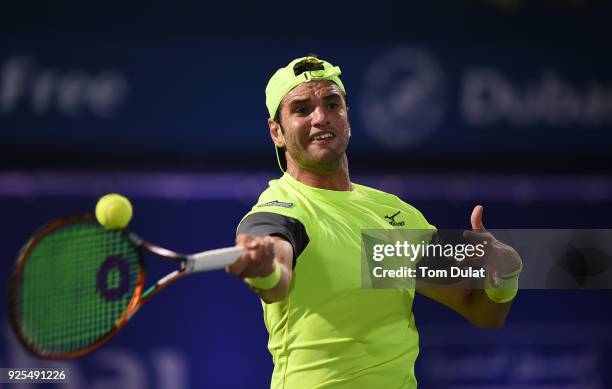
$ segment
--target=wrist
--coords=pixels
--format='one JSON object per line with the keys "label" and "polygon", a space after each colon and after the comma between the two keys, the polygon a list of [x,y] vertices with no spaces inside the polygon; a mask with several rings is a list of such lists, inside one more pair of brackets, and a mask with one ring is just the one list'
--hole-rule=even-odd
{"label": "wrist", "polygon": [[244,278],[244,281],[251,286],[258,289],[263,290],[267,290],[272,289],[277,286],[281,279],[282,271],[282,267],[280,263],[279,264],[275,257],[273,261],[273,271],[266,276],[260,277],[248,277]]}
{"label": "wrist", "polygon": [[513,300],[518,292],[518,286],[519,276],[522,268],[510,274],[508,274],[499,277],[497,287],[492,285],[489,277],[486,278],[484,291],[491,301],[501,304],[509,302]]}

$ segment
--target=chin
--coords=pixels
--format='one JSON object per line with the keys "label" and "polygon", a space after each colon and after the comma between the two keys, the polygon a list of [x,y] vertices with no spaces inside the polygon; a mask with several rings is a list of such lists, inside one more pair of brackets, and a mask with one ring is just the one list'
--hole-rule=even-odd
{"label": "chin", "polygon": [[331,155],[319,158],[312,159],[307,163],[310,168],[309,170],[319,172],[332,172],[336,170],[341,166],[342,158],[343,154],[339,155],[341,156],[335,155]]}

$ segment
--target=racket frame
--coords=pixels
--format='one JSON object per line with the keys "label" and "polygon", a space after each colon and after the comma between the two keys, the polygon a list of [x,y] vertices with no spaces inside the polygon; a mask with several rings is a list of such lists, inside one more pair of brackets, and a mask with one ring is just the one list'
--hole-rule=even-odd
{"label": "racket frame", "polygon": [[[126,229],[119,232],[130,241],[137,250],[138,274],[134,291],[126,308],[118,320],[114,327],[92,344],[80,350],[63,353],[56,353],[46,352],[35,347],[33,342],[29,340],[19,324],[19,297],[18,293],[21,279],[28,259],[35,247],[46,237],[63,226],[79,222],[90,223],[97,223],[94,213],[86,213],[58,219],[48,223],[38,230],[20,251],[12,272],[9,290],[9,320],[18,339],[28,352],[36,356],[51,360],[66,360],[78,358],[90,353],[103,345],[121,330],[144,303],[167,286],[189,274],[188,263],[198,254],[190,255],[185,255],[169,250],[146,241]],[[143,257],[143,251],[147,251],[159,257],[180,263],[179,269],[169,273],[145,290],[144,285],[146,278]]]}

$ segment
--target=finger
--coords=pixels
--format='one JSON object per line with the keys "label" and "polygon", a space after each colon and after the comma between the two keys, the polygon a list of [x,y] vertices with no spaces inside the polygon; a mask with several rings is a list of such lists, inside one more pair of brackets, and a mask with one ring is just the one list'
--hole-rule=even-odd
{"label": "finger", "polygon": [[472,225],[472,229],[474,230],[481,231],[485,231],[485,227],[482,223],[482,214],[484,211],[484,207],[483,209],[482,205],[476,205],[472,211],[472,215],[470,217],[470,222]]}
{"label": "finger", "polygon": [[253,254],[252,262],[258,267],[263,264],[268,262],[274,258],[274,240],[270,237],[263,237],[258,243],[258,247],[250,252]]}
{"label": "finger", "polygon": [[254,239],[248,242],[245,246],[247,249],[251,249],[252,250],[260,248],[261,246],[265,241],[263,237],[255,237]]}
{"label": "finger", "polygon": [[247,245],[246,244],[254,239],[254,238],[252,235],[248,234],[240,234],[235,238],[236,245],[243,246],[243,247]]}
{"label": "finger", "polygon": [[228,273],[238,277],[243,273],[246,268],[248,264],[249,263],[243,262],[239,262],[241,263],[235,263],[227,267],[226,270]]}
{"label": "finger", "polygon": [[274,258],[275,256],[275,243],[273,238],[269,236],[268,236],[266,240],[266,254],[268,257],[269,258]]}
{"label": "finger", "polygon": [[250,262],[250,256],[248,252],[243,254],[240,258],[226,268],[226,271],[231,274],[239,276],[244,270],[248,265]]}

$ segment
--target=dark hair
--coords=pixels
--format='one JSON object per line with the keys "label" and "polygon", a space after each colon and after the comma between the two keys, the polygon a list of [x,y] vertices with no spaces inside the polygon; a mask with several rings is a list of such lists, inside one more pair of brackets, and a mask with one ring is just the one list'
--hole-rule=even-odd
{"label": "dark hair", "polygon": [[297,76],[307,71],[319,70],[323,70],[324,68],[323,62],[319,61],[316,56],[311,54],[309,57],[295,64],[293,68],[295,76]]}

